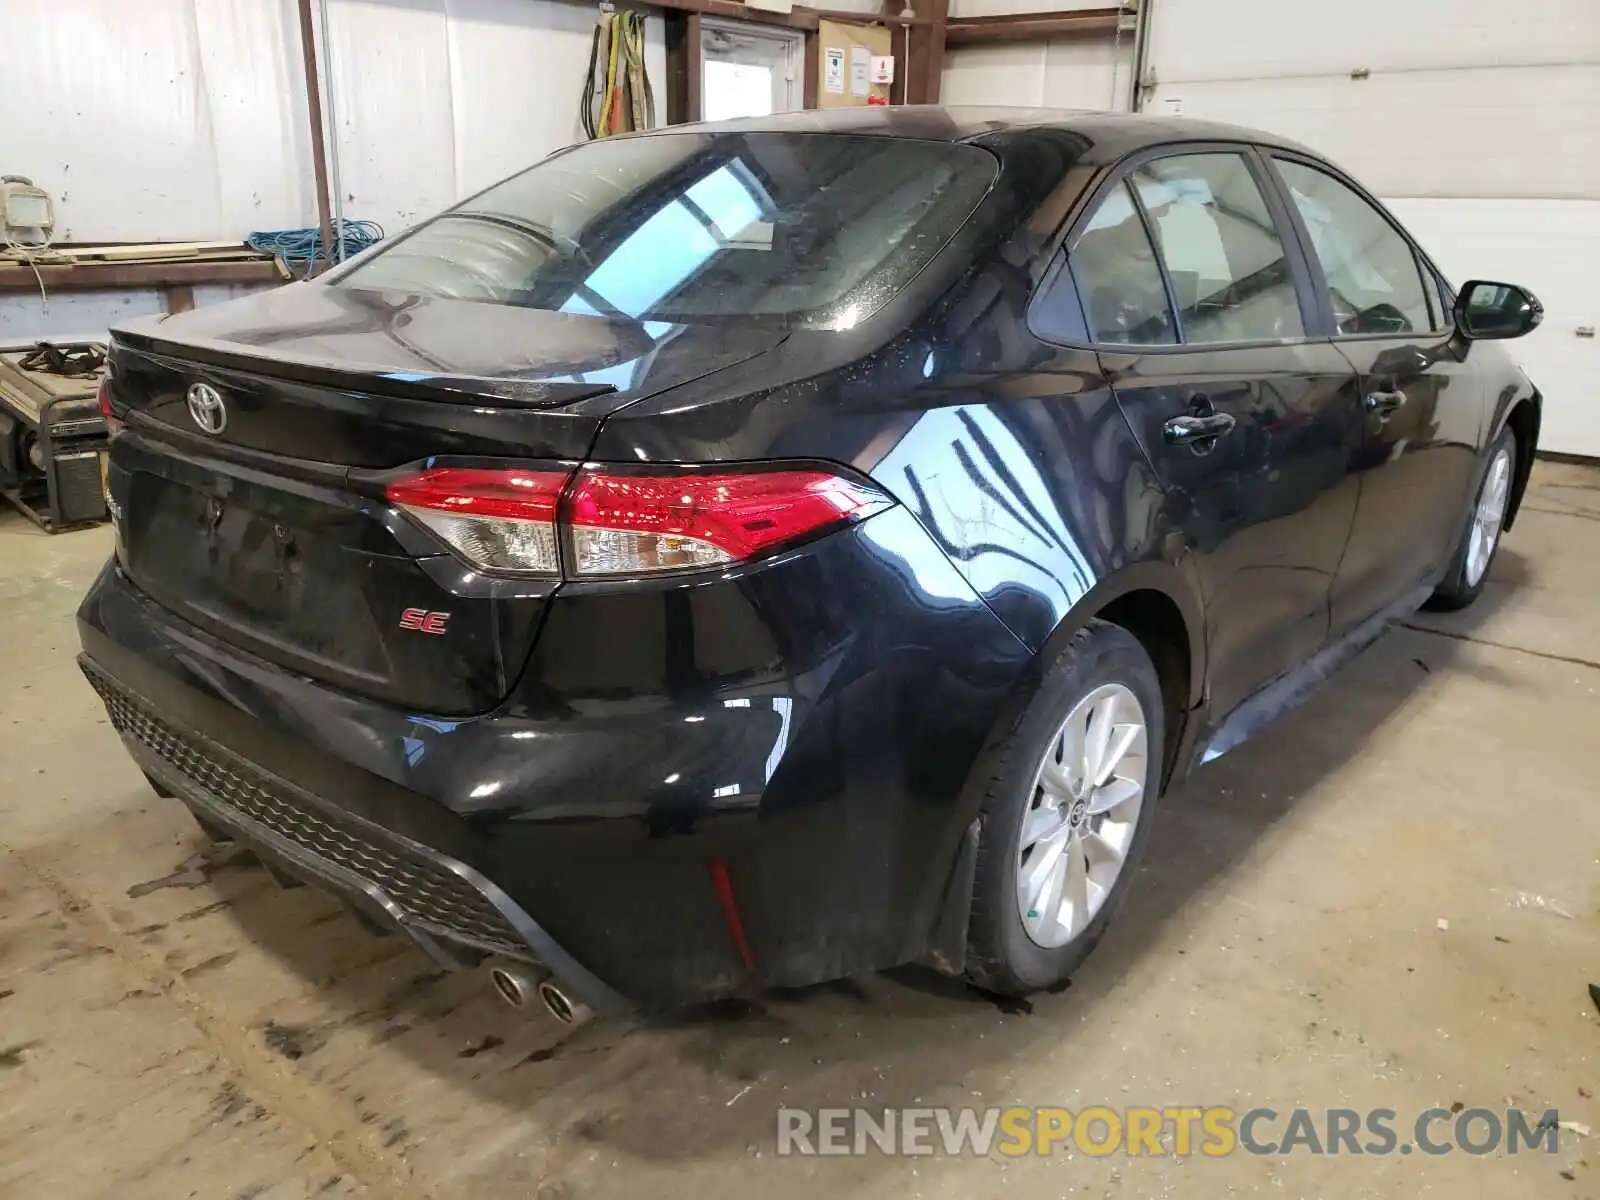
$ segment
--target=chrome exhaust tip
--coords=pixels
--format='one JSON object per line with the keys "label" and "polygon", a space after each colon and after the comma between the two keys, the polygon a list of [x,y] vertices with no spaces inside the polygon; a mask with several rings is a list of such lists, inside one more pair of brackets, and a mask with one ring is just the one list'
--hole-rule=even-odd
{"label": "chrome exhaust tip", "polygon": [[589,1006],[571,995],[558,983],[551,979],[546,979],[537,984],[538,995],[551,1015],[561,1023],[576,1026],[588,1021],[594,1014]]}
{"label": "chrome exhaust tip", "polygon": [[528,1008],[539,994],[543,975],[519,964],[509,963],[497,963],[490,968],[490,981],[495,991],[510,1007],[520,1010]]}

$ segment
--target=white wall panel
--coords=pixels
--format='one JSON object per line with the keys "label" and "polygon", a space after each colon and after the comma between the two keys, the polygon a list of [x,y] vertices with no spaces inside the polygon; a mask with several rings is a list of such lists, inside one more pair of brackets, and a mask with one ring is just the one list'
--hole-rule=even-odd
{"label": "white wall panel", "polygon": [[[584,137],[579,118],[579,100],[596,22],[596,8],[563,0],[448,0],[454,150],[455,196],[468,195]],[[664,25],[653,15],[646,20],[646,69],[653,88],[658,125],[666,120]]]}
{"label": "white wall panel", "polygon": [[1568,198],[1600,197],[1600,65],[1543,68],[1487,67],[1481,69],[1377,74],[1366,80],[1327,76],[1162,84],[1156,91],[1155,109],[1177,101],[1185,114],[1267,129],[1310,145],[1358,175],[1373,190],[1385,196],[1485,196]]}
{"label": "white wall panel", "polygon": [[[304,74],[294,0],[193,0],[200,74],[204,87],[217,189],[218,222],[204,237],[237,237],[250,230],[306,226],[316,222],[316,206]],[[140,238],[175,236],[167,232]],[[157,220],[169,220],[164,214],[152,213]]]}
{"label": "white wall panel", "polygon": [[[135,18],[130,0],[2,0],[0,21],[7,48],[0,66],[0,172],[29,175],[57,199],[58,241],[122,241],[239,238],[254,230],[313,225],[317,219],[296,0],[140,0]],[[330,0],[334,76],[323,92],[334,104],[346,215],[376,219],[392,232],[579,139],[578,102],[597,11],[592,4],[558,0]],[[116,318],[160,309],[155,292],[52,296],[48,314],[36,296],[0,296],[0,334],[8,337],[95,333]],[[658,121],[665,113],[664,29],[659,16],[646,22],[646,69],[656,90]]]}
{"label": "white wall panel", "polygon": [[333,90],[345,217],[373,219],[393,233],[448,205],[456,195],[453,102],[445,0],[331,0],[329,19],[333,65]]}
{"label": "white wall panel", "polygon": [[117,292],[81,292],[59,293],[50,296],[47,306],[36,292],[10,294],[0,299],[0,345],[28,344],[41,339],[78,339],[103,337],[110,326],[119,322],[166,311],[162,295],[152,288]]}
{"label": "white wall panel", "polygon": [[1600,342],[1575,336],[1579,325],[1600,325],[1600,299],[1596,298],[1594,280],[1600,268],[1600,201],[1472,200],[1400,199],[1388,204],[1456,285],[1475,277],[1506,280],[1527,285],[1547,307],[1544,325],[1528,337],[1503,344],[1546,395],[1541,445],[1549,451],[1600,456]]}
{"label": "white wall panel", "polygon": [[[166,311],[164,295],[156,289],[131,289],[119,291],[58,292],[49,296],[46,305],[37,292],[9,294],[0,299],[0,347],[30,344],[39,340],[79,340],[104,338],[109,327],[121,322]],[[270,284],[202,285],[195,287],[195,306],[200,307],[277,286]]]}
{"label": "white wall panel", "polygon": [[1600,265],[1600,0],[1367,0],[1155,0],[1150,37],[1151,108],[1264,128],[1300,140],[1343,164],[1388,202],[1454,278],[1499,277],[1529,285],[1547,305],[1545,326],[1510,347],[1547,397],[1543,445],[1552,450],[1600,456],[1600,341],[1574,337],[1576,327],[1600,323],[1593,283]]}
{"label": "white wall panel", "polygon": [[8,0],[5,15],[6,60],[0,67],[0,171],[28,175],[58,198],[58,236],[138,237],[153,224],[148,214],[160,211],[201,237],[212,234],[220,217],[192,0],[151,0],[141,6],[138,20],[115,20],[110,0]]}
{"label": "white wall panel", "polygon": [[[6,0],[0,13],[7,49],[0,70],[0,172],[26,174],[57,197],[58,240],[143,240],[239,237],[253,229],[311,225],[316,216],[296,0],[65,0]],[[334,67],[331,93],[336,113],[347,212],[397,229],[581,136],[576,109],[597,9],[567,0],[329,0]],[[652,16],[646,26],[646,59],[662,117],[666,106],[662,20]]]}
{"label": "white wall panel", "polygon": [[1154,0],[1148,62],[1160,84],[1223,79],[1258,80],[1309,74],[1345,74],[1364,66],[1374,72],[1468,66],[1593,62],[1600,39],[1600,2],[1589,0],[1415,0]]}
{"label": "white wall panel", "polygon": [[1116,45],[1109,39],[1072,38],[969,45],[948,50],[941,82],[941,102],[953,105],[995,105],[1106,110],[1127,108],[1132,55],[1131,37]]}

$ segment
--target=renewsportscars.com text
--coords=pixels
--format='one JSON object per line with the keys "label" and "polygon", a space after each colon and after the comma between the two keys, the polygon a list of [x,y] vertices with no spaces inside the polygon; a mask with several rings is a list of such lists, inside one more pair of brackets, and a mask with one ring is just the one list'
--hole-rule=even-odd
{"label": "renewsportscars.com text", "polygon": [[1075,1152],[1090,1156],[1225,1156],[1241,1152],[1262,1155],[1516,1154],[1523,1151],[1557,1152],[1559,1119],[1554,1108],[1537,1114],[1518,1109],[1434,1108],[1403,1117],[1393,1109],[1292,1109],[1211,1107],[1090,1107],[1074,1110],[1062,1107],[864,1109],[860,1108],[778,1109],[777,1150],[778,1155],[1017,1156]]}

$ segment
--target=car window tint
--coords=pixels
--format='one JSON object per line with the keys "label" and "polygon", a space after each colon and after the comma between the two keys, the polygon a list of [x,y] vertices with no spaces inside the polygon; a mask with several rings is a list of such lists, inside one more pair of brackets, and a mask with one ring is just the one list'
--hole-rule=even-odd
{"label": "car window tint", "polygon": [[1280,159],[1276,162],[1307,230],[1327,281],[1328,294],[1338,330],[1343,334],[1408,333],[1434,329],[1424,281],[1411,245],[1368,200],[1328,173],[1295,161]]}
{"label": "car window tint", "polygon": [[1107,195],[1079,235],[1069,254],[1070,273],[1077,285],[1091,336],[1096,342],[1150,345],[1176,343],[1165,287],[1143,223],[1125,185],[1120,184]]}
{"label": "car window tint", "polygon": [[1131,179],[1155,230],[1162,259],[1173,285],[1184,343],[1209,343],[1282,339],[1303,336],[1304,328],[1292,272],[1281,238],[1260,191],[1243,158],[1230,152],[1161,157],[1136,170]]}

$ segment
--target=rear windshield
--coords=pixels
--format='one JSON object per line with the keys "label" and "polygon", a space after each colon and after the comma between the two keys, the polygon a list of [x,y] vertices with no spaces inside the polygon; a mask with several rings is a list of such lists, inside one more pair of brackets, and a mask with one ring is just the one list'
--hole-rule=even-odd
{"label": "rear windshield", "polygon": [[786,323],[846,328],[882,305],[942,249],[977,206],[996,178],[997,160],[986,151],[964,144],[824,133],[686,132],[588,143],[551,158],[428,221],[339,276],[334,285],[647,320],[684,321],[712,318],[783,317]]}

